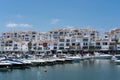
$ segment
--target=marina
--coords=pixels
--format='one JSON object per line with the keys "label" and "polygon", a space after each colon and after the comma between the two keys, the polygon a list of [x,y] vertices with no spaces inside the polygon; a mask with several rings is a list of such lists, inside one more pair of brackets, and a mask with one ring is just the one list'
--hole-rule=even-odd
{"label": "marina", "polygon": [[58,64],[51,66],[42,66],[34,67],[27,69],[16,69],[12,71],[4,71],[0,72],[0,78],[3,80],[17,80],[15,79],[22,80],[62,80],[60,79],[65,80],[81,80],[79,79],[86,80],[90,80],[88,79],[97,80],[119,80],[120,76],[119,77],[120,71],[120,65],[117,65],[112,62],[110,61],[112,60],[103,59],[105,60],[99,59],[93,59],[95,60],[91,59],[93,60],[85,60],[81,61],[78,63],[72,63],[62,64]]}
{"label": "marina", "polygon": [[114,61],[114,63],[120,64],[120,60],[118,59],[120,59],[120,55],[116,55],[112,56],[114,55],[102,54],[90,56],[86,55],[88,56],[82,56],[82,57],[77,55],[75,56],[68,56],[64,54],[64,58],[62,54],[62,57],[56,57],[54,56],[56,55],[45,58],[31,58],[23,59],[19,59],[15,58],[17,59],[14,59],[10,58],[12,59],[6,58],[7,59],[1,58],[0,63],[0,68],[1,70],[6,68],[7,69],[12,69],[10,70],[16,69],[27,68],[37,66],[49,66],[47,65],[51,66],[59,64],[75,63],[79,63],[80,61],[89,60],[94,60],[98,59],[105,60],[103,59]]}

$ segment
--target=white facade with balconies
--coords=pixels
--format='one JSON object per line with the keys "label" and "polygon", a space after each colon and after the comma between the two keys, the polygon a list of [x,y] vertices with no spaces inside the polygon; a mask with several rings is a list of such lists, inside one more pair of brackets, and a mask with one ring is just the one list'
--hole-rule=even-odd
{"label": "white facade with balconies", "polygon": [[105,37],[102,39],[100,39],[99,32],[96,30],[92,28],[62,28],[60,29],[56,29],[46,32],[27,31],[12,31],[4,32],[1,37],[0,40],[0,50],[3,51],[22,51],[27,52],[29,51],[28,47],[28,43],[30,42],[32,43],[31,47],[31,51],[39,53],[39,52],[43,52],[49,50],[59,50],[66,51],[70,50],[75,51],[82,51],[80,50],[87,51],[103,51],[114,50],[115,48],[115,41],[112,40],[115,38],[117,38],[118,39],[117,50],[120,50],[120,29],[115,29],[105,33]]}

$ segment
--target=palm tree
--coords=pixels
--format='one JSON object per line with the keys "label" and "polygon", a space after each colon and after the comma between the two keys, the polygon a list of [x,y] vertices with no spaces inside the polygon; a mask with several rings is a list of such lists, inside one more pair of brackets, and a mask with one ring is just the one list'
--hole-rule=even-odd
{"label": "palm tree", "polygon": [[119,40],[116,36],[114,40],[115,42],[115,54],[117,54],[117,45]]}
{"label": "palm tree", "polygon": [[32,44],[31,40],[29,43],[28,41],[28,52],[31,53]]}

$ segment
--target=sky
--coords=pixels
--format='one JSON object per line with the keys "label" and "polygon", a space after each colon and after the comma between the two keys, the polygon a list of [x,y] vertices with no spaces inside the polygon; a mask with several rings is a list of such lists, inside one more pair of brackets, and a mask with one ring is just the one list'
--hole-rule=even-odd
{"label": "sky", "polygon": [[111,29],[120,27],[120,0],[0,0],[0,34],[5,31],[14,30],[33,30],[42,32],[46,32],[53,29],[67,27],[78,27],[82,28],[87,27],[91,27],[96,29],[100,32],[102,36],[105,31],[110,31]]}

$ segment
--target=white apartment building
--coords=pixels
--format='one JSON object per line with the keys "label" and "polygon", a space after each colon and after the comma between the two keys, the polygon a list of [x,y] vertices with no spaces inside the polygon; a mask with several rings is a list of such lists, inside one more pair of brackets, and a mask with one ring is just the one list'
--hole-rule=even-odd
{"label": "white apartment building", "polygon": [[12,31],[4,32],[0,38],[0,50],[3,52],[17,52],[19,51],[28,52],[28,43],[30,42],[32,43],[31,47],[31,51],[37,53],[39,53],[47,51],[51,51],[56,52],[54,51],[62,50],[64,52],[72,51],[73,52],[77,52],[77,53],[81,51],[87,52],[90,51],[105,51],[107,52],[111,50],[115,50],[115,41],[112,39],[117,38],[119,41],[117,45],[117,50],[120,50],[120,29],[114,29],[109,32],[105,32],[105,37],[102,39],[100,38],[99,33],[96,29],[90,28],[62,28],[60,29],[56,29],[46,32],[27,31]]}
{"label": "white apartment building", "polygon": [[115,49],[115,46],[114,46],[116,42],[115,43],[115,39],[118,39],[117,48],[117,50],[120,50],[120,28],[116,28],[109,31],[110,32],[105,32],[105,38],[107,38],[108,39],[110,43],[110,47],[114,49]]}
{"label": "white apartment building", "polygon": [[35,40],[37,37],[37,32],[35,31],[10,31],[2,33],[2,38],[10,38],[14,40],[20,39],[19,40],[28,42],[32,40]]}

